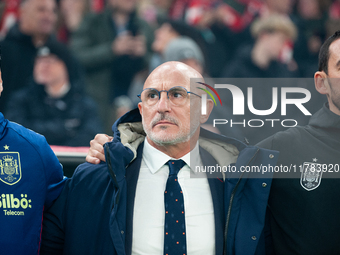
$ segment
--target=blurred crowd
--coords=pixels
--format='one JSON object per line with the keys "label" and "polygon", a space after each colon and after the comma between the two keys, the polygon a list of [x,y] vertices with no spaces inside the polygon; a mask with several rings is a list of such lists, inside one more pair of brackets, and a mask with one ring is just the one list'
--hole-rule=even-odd
{"label": "blurred crowd", "polygon": [[311,78],[317,69],[319,47],[326,38],[340,28],[340,0],[157,0],[0,0],[0,42],[2,49],[2,71],[4,86],[4,91],[0,101],[0,109],[8,119],[17,122],[45,135],[49,143],[55,145],[86,146],[96,133],[101,132],[111,133],[111,126],[116,119],[135,107],[138,102],[137,94],[141,92],[144,80],[154,68],[166,61],[181,61],[193,67],[206,77],[263,78],[292,77],[306,77]]}

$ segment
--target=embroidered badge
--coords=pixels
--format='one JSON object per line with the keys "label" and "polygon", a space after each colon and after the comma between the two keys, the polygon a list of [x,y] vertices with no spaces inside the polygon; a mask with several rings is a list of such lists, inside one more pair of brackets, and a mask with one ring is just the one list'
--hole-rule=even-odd
{"label": "embroidered badge", "polygon": [[22,176],[21,171],[20,156],[18,152],[0,152],[0,180],[6,184],[11,185],[13,185],[19,182]]}
{"label": "embroidered badge", "polygon": [[304,162],[302,168],[300,182],[301,186],[308,191],[310,191],[316,189],[320,185],[323,171],[322,170],[322,165],[320,164],[309,162]]}

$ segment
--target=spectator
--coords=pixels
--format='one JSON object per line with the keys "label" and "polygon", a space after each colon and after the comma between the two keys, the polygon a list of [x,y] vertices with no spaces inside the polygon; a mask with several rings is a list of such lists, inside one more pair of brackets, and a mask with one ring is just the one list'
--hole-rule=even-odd
{"label": "spectator", "polygon": [[316,69],[317,69],[318,55],[319,50],[323,42],[326,38],[326,25],[327,15],[326,10],[322,4],[320,0],[299,0],[297,3],[297,14],[294,19],[296,25],[299,31],[296,43],[294,45],[294,59],[296,60],[299,67],[300,77],[312,77]]}
{"label": "spectator", "polygon": [[[214,34],[210,31],[210,27],[207,25],[210,21],[215,20],[215,7],[220,4],[221,0],[144,0],[140,6],[139,14],[143,17],[151,24],[155,27],[159,27],[159,21],[164,20],[168,20],[182,22],[190,26],[187,27],[188,32],[185,34],[180,33],[180,35],[189,36],[197,42],[201,48],[204,48],[204,52],[207,64],[206,65],[206,72],[207,72],[214,76],[220,75],[220,66],[224,65],[220,63],[225,63],[227,58],[225,54],[225,46],[218,39],[219,33]],[[204,39],[204,46],[196,39],[187,34],[195,28],[199,29]],[[152,69],[157,66],[161,62],[157,62],[157,65],[153,65]],[[232,46],[228,43],[228,49]]]}
{"label": "spectator", "polygon": [[150,71],[151,71],[164,62],[163,55],[165,49],[169,42],[174,39],[179,37],[181,35],[179,31],[175,29],[177,28],[173,26],[172,27],[172,23],[178,24],[181,27],[185,27],[182,30],[186,31],[189,28],[184,23],[180,22],[176,22],[168,20],[161,24],[159,28],[155,30],[155,38],[152,44],[152,49],[155,54],[153,54],[151,61]]}
{"label": "spectator", "polygon": [[19,91],[15,92],[9,101],[7,113],[10,119],[42,134],[45,136],[49,144],[69,146],[88,146],[90,141],[96,133],[101,132],[102,130],[96,109],[96,105],[93,100],[86,96],[80,88],[79,81],[70,80],[68,75],[69,71],[72,67],[72,62],[68,51],[64,45],[50,43],[45,47],[40,48],[34,64],[34,79],[26,87]]}
{"label": "spectator", "polygon": [[112,104],[114,98],[122,95],[126,95],[132,80],[137,73],[147,67],[149,53],[151,50],[151,44],[153,36],[152,31],[148,24],[137,17],[135,9],[136,5],[135,0],[130,1],[120,0],[109,0],[107,9],[103,12],[98,14],[91,14],[85,17],[79,28],[72,36],[70,46],[86,70],[87,84],[87,92],[98,102],[100,114],[107,130],[111,129],[111,125],[113,117]]}
{"label": "spectator", "polygon": [[[197,26],[209,28],[215,38],[215,40],[210,49],[210,54],[214,56],[215,61],[213,62],[212,75],[219,77],[223,77],[224,75],[223,67],[229,65],[233,65],[233,59],[238,57],[240,47],[244,47],[246,41],[248,44],[252,39],[249,29],[254,20],[259,17],[266,17],[272,15],[283,15],[288,17],[292,10],[293,4],[293,0],[284,0],[280,1],[274,0],[230,0],[226,1],[221,1],[215,4],[215,8],[211,8],[203,12],[202,18],[198,19]],[[280,61],[287,62],[291,61],[292,49],[292,45],[286,44],[284,48],[287,53],[280,57]]]}
{"label": "spectator", "polygon": [[[7,86],[0,104],[0,109],[4,110],[11,93],[27,85],[30,78],[32,78],[34,61],[36,54],[37,48],[47,43],[51,42],[55,43],[56,39],[53,35],[55,28],[57,18],[56,11],[56,5],[55,0],[23,0],[20,6],[20,15],[18,23],[9,31],[5,38],[1,43],[3,51],[3,62],[5,63],[3,67],[3,79]],[[75,59],[69,74],[70,79],[77,79],[81,77],[81,70]]]}
{"label": "spectator", "polygon": [[212,61],[211,73],[214,77],[221,77],[224,66],[231,62],[238,48],[242,46],[246,42],[251,43],[252,39],[249,32],[249,27],[255,18],[259,16],[259,14],[263,8],[264,4],[262,0],[230,0],[226,1],[219,1],[211,8],[202,12],[202,17],[198,19],[196,25],[202,28],[205,28],[205,32],[206,36],[210,34],[212,42],[210,42],[209,53],[212,57],[214,61]]}
{"label": "spectator", "polygon": [[[224,77],[228,78],[279,78],[296,77],[298,74],[289,70],[286,64],[281,63],[279,60],[281,52],[287,40],[294,40],[297,32],[295,26],[288,17],[280,15],[272,15],[259,19],[253,23],[251,29],[253,35],[256,40],[253,45],[249,45],[239,49],[234,58],[229,65],[225,67]],[[236,138],[242,140],[246,139],[250,144],[255,144],[269,135],[278,131],[279,126],[272,127],[268,125],[257,129],[252,128],[248,126],[236,125],[232,126],[224,125],[218,125],[220,132],[225,135],[231,134]],[[245,93],[247,93],[247,87],[256,87],[253,98],[253,105],[258,109],[269,109],[271,105],[268,101],[268,98],[272,98],[272,91],[270,87],[268,79],[260,83],[260,79],[252,79],[244,80],[236,79],[237,86]],[[225,112],[224,116],[231,117],[232,101],[231,94],[224,90],[220,93],[226,103],[223,109]],[[255,119],[254,114],[247,110],[240,120],[236,115],[234,119],[241,123],[243,119]],[[277,119],[281,119],[277,110],[276,112],[270,115],[270,118]],[[277,82],[276,87],[284,86],[284,84]]]}
{"label": "spectator", "polygon": [[168,19],[160,21],[162,22],[159,28],[155,32],[155,39],[152,44],[152,49],[155,53],[152,58],[150,69],[151,71],[155,68],[161,64],[165,62],[165,50],[174,39],[179,39],[181,35],[189,38],[193,40],[197,46],[194,46],[196,50],[198,45],[199,50],[202,55],[201,60],[204,56],[205,61],[207,61],[206,46],[205,41],[200,32],[200,30],[196,29],[181,21],[175,21]]}
{"label": "spectator", "polygon": [[68,44],[72,33],[78,29],[85,15],[90,12],[90,0],[59,0],[60,9],[60,13],[58,29],[57,33],[58,37],[58,40],[66,44]]}
{"label": "spectator", "polygon": [[209,27],[215,23],[222,24],[229,29],[232,33],[238,34],[244,31],[259,14],[261,12],[265,5],[262,0],[249,0],[245,1],[239,0],[231,0],[227,1],[217,1],[214,7],[216,8],[211,8],[202,13],[202,17],[198,20],[197,25],[203,27]]}
{"label": "spectator", "polygon": [[[0,204],[1,212],[0,216],[1,228],[1,236],[0,240],[1,254],[34,255],[39,253],[41,237],[43,212],[48,209],[59,195],[64,185],[63,170],[60,163],[43,136],[25,128],[4,118],[3,114],[0,111],[0,180],[1,200]],[[0,49],[0,95],[3,89],[3,83],[1,77],[1,47]]]}
{"label": "spectator", "polygon": [[223,76],[225,77],[242,78],[246,78],[248,77],[253,78],[257,77],[261,78],[276,77],[293,77],[297,75],[296,72],[289,71],[287,65],[279,62],[281,52],[287,40],[293,41],[296,37],[297,32],[295,26],[289,18],[279,15],[274,15],[262,18],[253,23],[251,28],[252,34],[255,39],[254,45],[249,45],[239,49],[239,50],[231,64],[226,67]]}

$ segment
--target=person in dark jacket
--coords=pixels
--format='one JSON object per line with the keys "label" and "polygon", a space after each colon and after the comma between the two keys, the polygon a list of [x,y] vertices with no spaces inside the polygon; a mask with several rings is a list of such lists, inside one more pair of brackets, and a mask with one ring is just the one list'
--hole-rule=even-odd
{"label": "person in dark jacket", "polygon": [[70,42],[70,47],[85,69],[87,86],[87,93],[94,98],[99,106],[99,113],[102,120],[105,124],[105,128],[109,131],[114,120],[113,103],[115,98],[126,95],[132,81],[136,74],[146,68],[151,50],[151,44],[153,40],[153,31],[147,23],[139,18],[136,12],[136,1],[114,0],[109,0],[106,9],[102,12],[85,16],[79,28],[72,34]]}
{"label": "person in dark jacket", "polygon": [[291,20],[287,17],[276,14],[258,19],[252,24],[251,29],[252,35],[256,41],[251,45],[246,44],[241,46],[232,61],[225,68],[222,77],[235,78],[260,78],[293,77],[297,77],[297,72],[289,70],[287,63],[283,63],[281,56],[283,50],[287,43],[295,40],[297,31],[295,26]]}
{"label": "person in dark jacket", "polygon": [[[264,254],[265,216],[270,186],[270,175],[262,175],[266,180],[260,178],[249,180],[253,173],[241,172],[244,168],[263,164],[275,166],[277,152],[246,145],[234,139],[221,136],[199,128],[206,121],[213,106],[212,100],[207,100],[207,115],[201,115],[200,108],[202,90],[195,88],[190,90],[190,77],[203,78],[200,74],[192,68],[180,62],[167,62],[155,69],[146,80],[138,108],[121,117],[113,126],[114,137],[112,141],[105,144],[105,162],[95,165],[86,163],[79,166],[51,210],[44,215],[43,240],[40,254],[162,254],[178,246],[182,250],[173,254],[223,254],[223,250],[228,254]],[[181,192],[175,194],[179,201],[175,200],[171,203],[180,203],[182,208],[177,216],[172,206],[167,210],[166,194],[173,194],[168,185],[171,180],[181,187]],[[174,179],[170,179],[173,174],[167,163],[178,159],[182,160],[183,165]],[[204,172],[205,167],[214,167],[218,164],[220,166],[235,168],[235,172],[208,171]],[[177,225],[175,219],[165,222],[168,217],[175,214],[181,222]],[[167,246],[168,237],[173,237],[174,244]],[[172,233],[177,229],[183,229],[178,236]],[[174,229],[167,231],[170,223]]]}
{"label": "person in dark jacket", "polygon": [[[1,192],[0,207],[0,221],[1,227],[0,238],[1,254],[34,255],[39,253],[42,227],[42,219],[43,211],[49,208],[55,199],[59,196],[64,184],[63,171],[62,167],[57,158],[43,136],[21,126],[6,119],[0,111],[0,188]],[[3,90],[1,75],[1,47],[0,50],[0,95]]]}
{"label": "person in dark jacket", "polygon": [[340,87],[339,83],[340,73],[339,67],[340,57],[340,30],[327,39],[319,51],[319,70],[314,74],[315,87],[318,92],[327,96],[328,102],[316,113],[311,118],[308,125],[292,128],[284,132],[280,132],[259,143],[259,147],[280,151],[278,165],[291,166],[292,172],[274,175],[270,192],[268,217],[271,225],[273,247],[275,254],[338,254],[340,250],[339,235],[338,231],[340,227],[340,207],[338,202],[338,195],[340,191],[340,176],[339,172],[340,158]]}
{"label": "person in dark jacket", "polygon": [[[254,87],[253,105],[259,109],[269,109],[272,96],[271,82],[269,78],[281,78],[296,77],[298,72],[289,70],[287,63],[283,63],[281,59],[283,49],[289,41],[294,41],[297,31],[295,25],[288,17],[277,14],[273,14],[269,16],[260,18],[253,23],[251,27],[251,32],[256,41],[251,45],[242,45],[236,53],[234,58],[224,70],[223,77],[228,78],[250,78],[248,79],[235,79],[234,81],[241,90],[246,94],[249,87]],[[225,125],[217,125],[222,135],[231,134],[236,138],[242,140],[244,139],[253,145],[261,141],[268,136],[284,129],[282,126],[276,125],[275,126],[265,125],[260,128],[256,128],[245,125],[233,125],[232,127]],[[259,118],[250,111],[246,111],[244,115],[238,118],[227,112],[223,115],[218,116],[233,116],[235,122],[242,122],[244,119],[249,120]],[[226,110],[232,109],[232,105],[233,101],[228,92],[222,91],[222,97],[224,97],[226,104]],[[288,81],[282,82],[284,79],[273,81],[277,87],[287,86]],[[267,117],[274,119],[280,119],[279,113],[276,112]],[[290,83],[289,86],[297,86]]]}
{"label": "person in dark jacket", "polygon": [[50,43],[38,50],[38,54],[35,61],[34,70],[34,77],[27,87],[14,93],[9,101],[6,113],[9,119],[25,126],[40,133],[45,136],[48,143],[53,145],[72,146],[89,146],[89,142],[98,132],[102,132],[102,125],[97,113],[97,104],[81,89],[82,85],[81,80],[75,81],[69,79],[69,74],[72,67],[72,60],[66,47],[60,44]]}
{"label": "person in dark jacket", "polygon": [[[3,79],[6,85],[0,105],[0,110],[4,112],[8,101],[11,94],[27,85],[33,74],[33,67],[38,48],[39,48],[47,43],[59,43],[53,34],[57,18],[55,0],[23,0],[20,5],[20,17],[18,23],[13,26],[9,31],[3,41],[1,41],[3,66]],[[69,75],[71,80],[77,80],[83,76],[82,71],[78,62],[72,57],[73,65],[72,63]]]}

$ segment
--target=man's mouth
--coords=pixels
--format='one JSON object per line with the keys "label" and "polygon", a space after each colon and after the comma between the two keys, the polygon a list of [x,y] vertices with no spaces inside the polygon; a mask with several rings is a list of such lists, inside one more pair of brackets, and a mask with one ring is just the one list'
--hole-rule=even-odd
{"label": "man's mouth", "polygon": [[173,125],[177,125],[177,123],[176,119],[173,118],[169,116],[168,116],[163,115],[159,116],[151,122],[152,126],[153,127],[158,126]]}
{"label": "man's mouth", "polygon": [[163,125],[176,125],[172,122],[168,121],[161,121],[157,122],[154,126]]}

